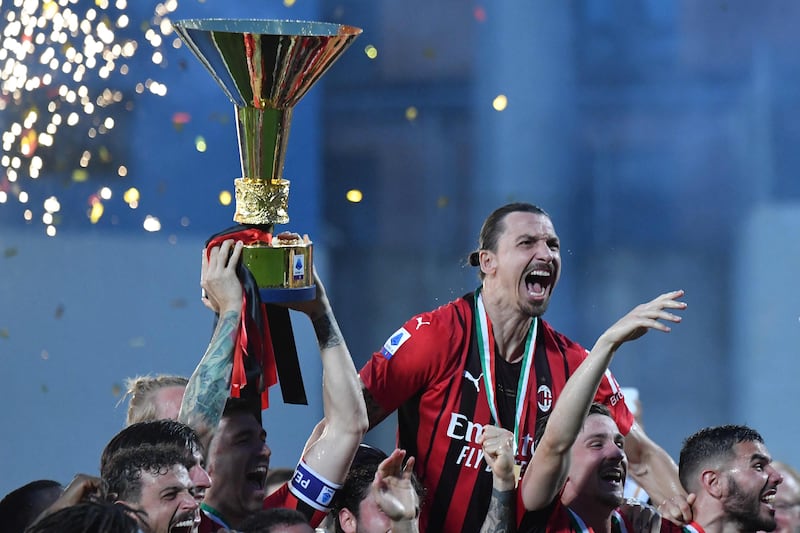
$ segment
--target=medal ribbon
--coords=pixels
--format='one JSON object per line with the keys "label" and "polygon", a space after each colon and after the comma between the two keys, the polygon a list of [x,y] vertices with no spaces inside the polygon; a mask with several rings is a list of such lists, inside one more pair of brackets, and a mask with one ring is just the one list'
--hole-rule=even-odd
{"label": "medal ribbon", "polygon": [[[593,532],[592,528],[589,528],[585,523],[573,510],[568,507],[566,508],[570,515],[570,521],[573,527],[573,530],[579,533],[591,533]],[[624,519],[616,509],[612,511],[611,518],[611,529],[612,533],[628,533]]]}
{"label": "medal ribbon", "polygon": [[[485,310],[479,287],[475,295],[475,321],[479,340],[478,344],[480,359],[490,411],[495,423],[500,424],[495,393],[495,379],[493,373],[495,366],[495,345],[491,322]],[[534,359],[535,341],[537,333],[538,321],[534,316],[527,336],[522,363],[522,369],[518,383],[516,401],[513,450],[516,457],[520,434],[520,426],[526,415],[528,402],[525,401],[531,367]]]}

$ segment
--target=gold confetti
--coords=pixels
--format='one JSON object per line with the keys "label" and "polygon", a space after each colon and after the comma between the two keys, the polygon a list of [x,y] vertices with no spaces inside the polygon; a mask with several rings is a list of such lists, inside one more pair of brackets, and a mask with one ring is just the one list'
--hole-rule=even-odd
{"label": "gold confetti", "polygon": [[363,192],[357,189],[352,189],[346,192],[346,196],[347,200],[352,203],[357,203],[361,202],[363,198]]}

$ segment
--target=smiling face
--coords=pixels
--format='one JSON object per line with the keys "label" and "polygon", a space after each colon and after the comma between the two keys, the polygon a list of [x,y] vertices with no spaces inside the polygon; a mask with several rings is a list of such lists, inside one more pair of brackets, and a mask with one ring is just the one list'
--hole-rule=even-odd
{"label": "smiling face", "polygon": [[778,486],[782,481],[782,477],[771,464],[771,458],[763,443],[755,441],[738,442],[733,449],[735,456],[721,472],[723,486],[722,501],[723,509],[728,518],[740,524],[742,531],[773,531],[776,527],[774,504]]}
{"label": "smiling face", "polygon": [[627,459],[623,449],[624,439],[612,417],[600,414],[589,414],[572,448],[570,468],[562,497],[562,501],[582,516],[590,516],[580,510],[604,508],[608,513],[620,504],[623,498],[624,481],[627,473]]}
{"label": "smiling face", "polygon": [[266,433],[253,415],[245,412],[238,412],[222,418],[209,448],[208,461],[208,472],[211,477],[212,485],[206,492],[205,502],[220,512],[227,522],[234,526],[247,515],[261,509],[266,495],[266,479],[271,451],[266,443]]}
{"label": "smiling face", "polygon": [[499,301],[518,310],[526,316],[540,316],[547,310],[553,290],[559,278],[561,269],[560,244],[551,220],[547,215],[536,213],[516,211],[505,216],[502,222],[504,228],[497,240],[496,250],[481,250],[479,257],[481,269],[484,275],[484,290]]}
{"label": "smiling face", "polygon": [[167,470],[155,472],[147,471],[141,471],[139,501],[135,503],[127,502],[132,508],[142,511],[146,514],[137,517],[145,533],[191,533],[199,527],[200,522],[199,505],[193,496],[193,486],[186,468],[182,465],[174,465]]}

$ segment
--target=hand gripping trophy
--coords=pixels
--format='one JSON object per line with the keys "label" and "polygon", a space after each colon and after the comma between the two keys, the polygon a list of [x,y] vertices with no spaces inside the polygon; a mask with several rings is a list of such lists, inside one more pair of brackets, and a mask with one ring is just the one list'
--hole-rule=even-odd
{"label": "hand gripping trophy", "polygon": [[210,238],[206,245],[206,251],[231,237],[245,243],[238,273],[245,289],[243,320],[237,341],[231,392],[234,397],[243,389],[261,397],[262,409],[267,407],[267,388],[276,383],[279,374],[284,401],[288,403],[306,403],[288,310],[273,303],[311,299],[315,297],[312,268],[313,246],[309,240],[289,231],[275,234],[275,224],[287,224],[289,183],[282,175],[293,108],[363,30],[355,27],[329,23],[274,20],[194,19],[174,22],[175,31],[211,74],[234,105],[242,173],[234,182],[236,207],[234,221],[239,224]]}

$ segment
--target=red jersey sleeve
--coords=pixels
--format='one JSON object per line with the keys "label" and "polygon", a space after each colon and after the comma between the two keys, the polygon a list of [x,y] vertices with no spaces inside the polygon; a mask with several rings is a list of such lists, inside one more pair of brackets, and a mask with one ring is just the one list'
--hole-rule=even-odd
{"label": "red jersey sleeve", "polygon": [[370,394],[386,412],[392,412],[427,385],[438,373],[449,370],[453,363],[451,355],[457,352],[463,343],[466,328],[461,323],[464,314],[459,312],[458,306],[468,305],[462,300],[458,300],[431,312],[423,313],[412,318],[388,338],[381,349],[373,355],[360,372],[361,379]]}

